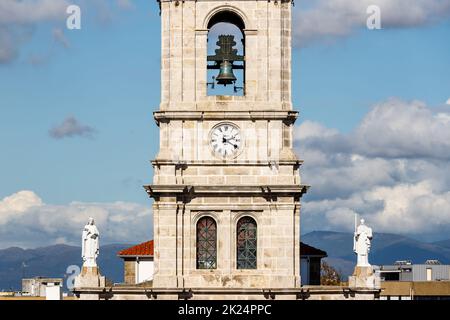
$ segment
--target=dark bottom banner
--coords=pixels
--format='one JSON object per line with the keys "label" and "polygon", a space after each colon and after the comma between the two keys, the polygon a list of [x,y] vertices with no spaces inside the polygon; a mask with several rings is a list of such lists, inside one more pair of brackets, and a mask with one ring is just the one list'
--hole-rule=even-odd
{"label": "dark bottom banner", "polygon": [[272,319],[286,319],[306,317],[342,316],[351,317],[361,313],[366,315],[383,317],[399,313],[404,317],[416,315],[420,312],[426,310],[433,310],[433,312],[445,311],[450,307],[450,301],[270,301],[185,301],[98,301],[22,301],[13,300],[9,301],[0,301],[0,308],[2,314],[19,315],[21,319],[29,312],[31,316],[43,315],[47,319],[62,319],[66,317],[82,319],[105,319],[106,315],[111,315],[116,319],[124,319],[129,320],[133,317],[138,317],[144,319]]}

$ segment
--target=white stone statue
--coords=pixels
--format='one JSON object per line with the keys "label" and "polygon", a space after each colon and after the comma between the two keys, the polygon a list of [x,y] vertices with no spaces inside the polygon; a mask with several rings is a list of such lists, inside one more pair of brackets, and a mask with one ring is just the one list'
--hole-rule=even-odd
{"label": "white stone statue", "polygon": [[354,251],[357,255],[357,267],[370,267],[371,265],[369,264],[368,255],[370,251],[371,245],[372,233],[372,229],[365,225],[364,219],[360,219],[360,225],[356,227],[356,222],[355,222],[354,245]]}
{"label": "white stone statue", "polygon": [[91,216],[86,224],[82,233],[82,251],[83,267],[97,267],[96,260],[99,254],[99,231],[95,225],[94,220]]}
{"label": "white stone statue", "polygon": [[[100,271],[97,265],[96,260],[99,254],[99,232],[94,222],[94,218],[89,218],[88,222],[85,226],[82,233],[82,252],[83,266],[80,273],[75,277],[74,284],[74,288],[78,290],[81,288],[101,288],[106,286],[106,278],[100,274]],[[99,300],[99,293],[87,293],[79,296],[81,300]]]}

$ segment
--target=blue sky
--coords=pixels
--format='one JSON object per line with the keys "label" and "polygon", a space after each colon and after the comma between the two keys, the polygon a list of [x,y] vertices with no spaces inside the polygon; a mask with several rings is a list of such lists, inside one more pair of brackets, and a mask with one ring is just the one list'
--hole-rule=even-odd
{"label": "blue sky", "polygon": [[[156,1],[99,1],[88,2],[80,0],[82,15],[82,30],[66,30],[64,17],[50,16],[46,19],[24,23],[3,21],[0,12],[0,42],[8,24],[20,30],[20,35],[11,36],[16,55],[0,61],[0,148],[2,155],[0,170],[0,198],[7,211],[18,192],[26,190],[32,192],[21,196],[31,203],[50,206],[56,211],[97,205],[105,211],[106,204],[125,203],[140,212],[145,216],[152,205],[141,185],[151,183],[152,169],[149,162],[158,150],[158,130],[151,113],[158,109],[160,93],[160,28],[159,11]],[[297,131],[324,143],[327,132],[352,140],[366,118],[376,111],[385,110],[386,101],[395,97],[400,105],[412,106],[409,110],[424,108],[432,114],[449,114],[445,103],[450,97],[450,25],[449,12],[444,12],[436,19],[437,14],[417,0],[417,7],[424,10],[425,20],[402,22],[402,17],[394,17],[390,12],[383,30],[368,31],[357,18],[337,36],[318,26],[315,34],[304,35],[309,26],[301,25],[321,18],[313,14],[307,15],[310,8],[322,8],[324,1],[305,1],[305,6],[295,6],[294,36],[301,40],[293,52],[293,101],[301,116]],[[318,201],[354,199],[356,190],[345,195],[325,193],[313,188],[306,199],[304,231],[310,231],[321,225],[332,230],[348,230],[343,224],[337,223],[333,212],[345,209],[341,207],[317,209]],[[76,119],[76,123],[90,129],[89,134],[56,139],[48,133],[70,117]],[[391,182],[377,182],[366,187],[371,190],[383,187],[396,188],[401,185],[415,186],[430,179],[417,178],[417,174]],[[447,226],[440,222],[437,236],[433,230],[416,228],[402,232],[433,240],[447,237]],[[363,155],[371,160],[436,162],[432,155],[426,159],[409,154],[395,156]],[[17,216],[5,220],[30,232],[30,241],[45,243],[43,233],[27,224],[22,225]],[[450,178],[442,180],[432,178],[433,194],[447,199]],[[77,226],[65,233],[52,232],[52,242],[70,242],[79,230]],[[309,166],[305,164],[306,183],[319,186],[312,167],[315,159],[311,159]],[[127,241],[144,241],[146,236],[146,226],[138,233],[125,237]],[[336,19],[355,9],[350,0],[349,6],[336,8]],[[309,160],[305,152],[315,153],[318,149],[302,149],[302,140],[299,136],[297,143],[301,157]],[[401,232],[401,229],[384,228],[374,213],[373,223],[382,231]],[[444,160],[429,170],[447,169],[448,155],[444,154]],[[12,235],[6,234],[2,240],[6,244],[16,243]],[[433,144],[438,149],[447,142],[438,141]],[[416,108],[413,99],[425,104]],[[124,215],[114,206],[116,217]],[[29,246],[30,242],[24,241],[18,244]],[[120,242],[111,235],[109,241]],[[313,208],[308,213],[308,200]],[[449,132],[444,127],[443,138]],[[425,130],[422,139],[428,136]]]}
{"label": "blue sky", "polygon": [[[160,50],[159,43],[160,28],[157,4],[147,1],[139,1],[139,7],[133,10],[122,12],[112,21],[102,23],[93,18],[82,19],[82,29],[64,32],[71,45],[68,49],[60,46],[49,37],[49,26],[38,24],[35,37],[22,49],[21,56],[9,65],[1,66],[2,105],[1,110],[2,146],[9,154],[0,170],[0,174],[7,183],[1,183],[0,194],[4,196],[23,189],[33,189],[51,203],[65,203],[72,200],[93,201],[111,201],[119,199],[147,203],[146,195],[141,186],[151,180],[151,168],[149,161],[157,151],[158,131],[151,114],[159,107]],[[97,132],[94,139],[74,139],[54,140],[47,134],[50,128],[62,122],[69,115],[74,115],[80,122],[93,126]],[[49,50],[53,55],[41,65],[33,66],[26,62],[28,54],[48,55]]]}
{"label": "blue sky", "polygon": [[443,104],[449,97],[450,79],[449,75],[450,69],[450,42],[443,40],[449,38],[450,22],[448,20],[436,25],[417,28],[389,30],[363,30],[348,38],[342,39],[330,45],[316,45],[296,50],[293,64],[294,94],[294,105],[299,106],[303,119],[315,120],[345,131],[354,127],[373,104],[388,97],[400,97],[407,100],[418,99],[434,106]]}

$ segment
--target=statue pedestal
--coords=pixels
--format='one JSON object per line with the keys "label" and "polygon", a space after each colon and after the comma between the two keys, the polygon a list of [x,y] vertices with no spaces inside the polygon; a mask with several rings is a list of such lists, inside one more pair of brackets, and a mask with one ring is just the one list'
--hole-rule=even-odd
{"label": "statue pedestal", "polygon": [[[83,266],[80,274],[75,278],[74,287],[77,289],[84,288],[82,289],[89,288],[104,288],[106,284],[105,277],[100,275],[99,268],[97,267],[87,267]],[[80,297],[81,300],[99,300],[99,294],[81,294]]]}
{"label": "statue pedestal", "polygon": [[380,288],[380,279],[378,275],[374,273],[373,268],[370,266],[361,267],[356,265],[353,275],[349,277],[349,288],[367,288],[371,289]]}

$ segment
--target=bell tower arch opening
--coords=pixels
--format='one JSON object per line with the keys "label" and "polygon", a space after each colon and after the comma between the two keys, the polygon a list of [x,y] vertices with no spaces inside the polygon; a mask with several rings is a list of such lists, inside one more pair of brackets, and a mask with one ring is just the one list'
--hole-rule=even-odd
{"label": "bell tower arch opening", "polygon": [[207,44],[207,49],[208,53],[207,58],[207,81],[208,85],[207,96],[213,96],[219,95],[226,96],[245,96],[245,90],[245,24],[242,18],[236,13],[230,10],[224,9],[212,15],[209,20],[207,26],[208,31]]}

